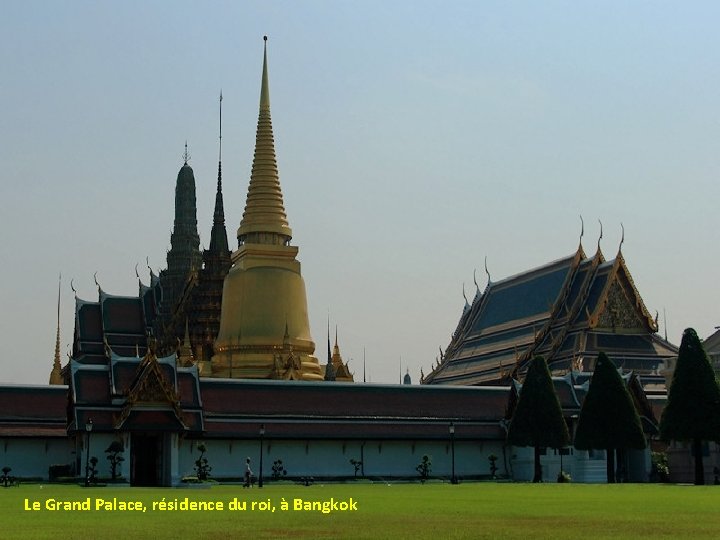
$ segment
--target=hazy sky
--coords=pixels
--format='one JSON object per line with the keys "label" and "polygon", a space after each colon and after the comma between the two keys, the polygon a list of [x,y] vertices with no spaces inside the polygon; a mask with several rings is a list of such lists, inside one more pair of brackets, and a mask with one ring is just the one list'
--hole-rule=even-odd
{"label": "hazy sky", "polygon": [[1,0],[0,33],[0,194],[2,239],[0,302],[0,381],[45,384],[54,354],[58,272],[63,274],[61,329],[63,357],[73,340],[74,310],[71,277],[81,298],[97,300],[94,272],[106,293],[136,294],[135,263],[147,284],[146,256],[155,272],[164,267],[173,219],[174,186],[186,138],[197,183],[200,242],[209,243],[217,165],[218,94],[223,91],[223,179],[228,236],[234,249],[250,174],[259,99],[263,36],[267,33],[272,117],[285,205],[306,284],[312,331],[323,363],[327,312],[338,329],[342,352],[361,381],[364,348],[369,381],[394,383],[407,366],[415,382],[447,344],[463,309],[462,287],[472,299],[474,268],[481,288],[485,287],[484,257],[495,281],[575,252],[580,232],[580,213],[585,219],[584,250],[594,254],[601,220],[604,226],[603,251],[611,259],[617,251],[622,221],[626,232],[623,254],[650,312],[667,310],[668,336],[677,344],[684,327],[693,325],[704,338],[720,323],[719,252],[720,148],[720,4],[716,2],[440,2],[299,2],[34,2]]}

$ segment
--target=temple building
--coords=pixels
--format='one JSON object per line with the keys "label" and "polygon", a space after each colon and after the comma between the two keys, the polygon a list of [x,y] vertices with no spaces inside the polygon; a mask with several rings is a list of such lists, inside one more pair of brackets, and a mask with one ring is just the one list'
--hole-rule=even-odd
{"label": "temple building", "polygon": [[184,329],[187,306],[181,301],[186,289],[197,275],[202,265],[202,255],[199,248],[199,235],[197,230],[196,207],[196,188],[193,170],[188,164],[187,144],[183,164],[178,174],[175,192],[175,216],[170,249],[167,255],[167,268],[160,272],[159,281],[161,293],[154,333],[164,348],[173,347],[176,335]]}
{"label": "temple building", "polygon": [[[219,171],[213,226],[209,250],[200,253],[196,221],[194,170],[185,161],[178,174],[175,199],[176,207],[175,224],[167,257],[169,267],[156,275],[150,269],[150,284],[146,285],[138,278],[138,296],[113,295],[105,292],[98,283],[98,300],[86,300],[75,297],[75,325],[72,354],[72,360],[85,364],[106,365],[113,355],[143,357],[147,352],[149,336],[153,339],[154,345],[165,357],[184,351],[181,364],[188,365],[211,357],[212,345],[218,329],[223,280],[229,268],[229,252],[225,233],[220,173]],[[62,376],[58,379],[59,349],[58,345],[50,384],[68,384],[70,375],[67,364],[62,371]]]}
{"label": "temple building", "polygon": [[332,349],[332,356],[330,353],[330,347],[329,336],[328,339],[328,363],[321,366],[321,368],[324,380],[331,381],[354,382],[354,376],[350,371],[348,363],[344,362],[343,361],[338,343],[337,329],[336,327],[334,345]]}
{"label": "temple building", "polygon": [[[282,197],[270,113],[267,52],[265,45],[255,151],[244,213],[237,232],[238,249],[230,253],[225,226],[220,153],[212,232],[208,249],[200,251],[196,214],[195,178],[187,155],[177,177],[174,224],[166,270],[150,274],[149,285],[139,280],[137,296],[110,295],[99,286],[97,300],[75,299],[75,325],[71,360],[61,369],[59,320],[50,386],[0,385],[0,463],[20,477],[81,479],[89,474],[90,456],[97,457],[99,477],[110,475],[104,454],[113,442],[124,450],[121,478],[133,485],[180,485],[185,477],[194,477],[201,443],[216,480],[236,481],[243,476],[245,456],[251,456],[256,474],[270,477],[273,460],[282,460],[290,478],[417,478],[422,456],[431,456],[434,478],[490,479],[497,473],[510,479],[529,480],[532,473],[532,452],[507,445],[506,431],[529,360],[537,353],[547,358],[566,421],[571,427],[581,407],[598,351],[604,351],[620,365],[649,438],[655,435],[663,396],[648,397],[668,359],[676,356],[677,348],[656,335],[657,323],[647,311],[619,250],[614,260],[606,261],[599,247],[594,256],[586,256],[581,246],[570,256],[498,282],[491,282],[465,307],[451,342],[430,374],[421,377],[422,385],[412,385],[408,371],[400,385],[356,384],[336,339],[331,353],[329,330],[327,364],[319,364],[309,327],[306,292]],[[542,456],[544,479],[553,480],[562,468],[579,481],[604,481],[605,463],[603,454],[566,448]],[[650,468],[649,452],[628,457],[629,480],[645,480]]]}
{"label": "temple building", "polygon": [[422,379],[423,384],[483,385],[492,384],[509,384],[514,379],[522,378],[532,357],[536,355],[544,356],[552,373],[558,375],[574,372],[592,372],[598,353],[604,350],[617,365],[638,375],[646,388],[665,387],[661,373],[667,361],[677,356],[677,348],[657,334],[657,320],[648,312],[627,267],[620,247],[614,260],[605,260],[598,241],[596,255],[586,256],[580,244],[574,254],[497,282],[489,280],[483,293],[478,289],[472,303],[466,303],[456,329],[447,348],[429,374]]}
{"label": "temple building", "polygon": [[[186,146],[183,164],[178,174],[175,191],[175,218],[166,268],[157,276],[150,270],[150,285],[139,282],[138,296],[120,296],[108,294],[98,285],[98,301],[77,299],[72,358],[82,363],[106,364],[111,354],[142,357],[147,353],[148,336],[152,336],[159,356],[177,355],[179,366],[197,366],[202,377],[259,378],[298,380],[323,380],[323,374],[314,353],[315,345],[310,334],[305,287],[296,256],[299,248],[290,245],[292,234],[285,212],[276,161],[270,111],[266,52],[264,56],[256,146],[244,215],[237,233],[239,249],[231,254],[226,233],[222,187],[222,130],[220,126],[220,150],[213,222],[208,250],[200,251],[196,214],[196,185]],[[342,363],[336,343],[336,380],[353,381],[346,364]],[[54,365],[52,379],[56,383],[69,381],[67,370],[58,378]],[[222,121],[222,96],[220,96],[220,116]]]}

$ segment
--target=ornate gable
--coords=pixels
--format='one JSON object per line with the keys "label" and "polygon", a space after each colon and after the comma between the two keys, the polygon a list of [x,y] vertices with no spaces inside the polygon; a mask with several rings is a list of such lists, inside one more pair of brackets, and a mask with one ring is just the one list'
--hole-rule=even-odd
{"label": "ornate gable", "polygon": [[163,409],[172,411],[180,424],[184,429],[188,429],[182,420],[182,411],[179,404],[180,400],[174,388],[161,371],[155,353],[150,349],[139,365],[133,382],[128,389],[125,405],[116,424],[116,429],[121,428],[134,410],[143,409]]}
{"label": "ornate gable", "polygon": [[144,403],[173,402],[171,391],[166,388],[161,379],[162,375],[157,373],[153,370],[147,372],[146,376],[140,380],[138,385],[134,389],[132,396],[132,401],[136,403]]}
{"label": "ornate gable", "polygon": [[643,330],[655,333],[658,327],[656,322],[649,313],[642,299],[626,266],[622,253],[619,252],[613,265],[613,270],[597,305],[595,312],[590,319],[590,327],[601,328],[635,330]]}
{"label": "ornate gable", "polygon": [[640,329],[644,326],[634,306],[630,301],[624,289],[617,278],[611,284],[608,290],[605,304],[597,319],[597,326],[602,328],[623,329]]}

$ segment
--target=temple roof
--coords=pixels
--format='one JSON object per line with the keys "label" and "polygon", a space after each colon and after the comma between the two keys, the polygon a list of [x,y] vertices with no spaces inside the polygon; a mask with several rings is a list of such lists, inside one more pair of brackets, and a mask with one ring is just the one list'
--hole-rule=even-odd
{"label": "temple roof", "polygon": [[94,364],[107,364],[110,353],[125,356],[145,355],[147,347],[147,332],[151,328],[155,315],[155,289],[146,287],[140,283],[140,295],[135,297],[112,295],[100,290],[97,303],[76,298],[75,333],[73,347],[73,358],[83,363]]}
{"label": "temple roof", "polygon": [[656,335],[657,324],[644,305],[620,251],[614,260],[606,260],[599,249],[593,257],[587,257],[580,246],[574,254],[497,282],[489,282],[484,292],[476,295],[470,308],[464,307],[456,330],[441,360],[422,382],[428,384],[507,384],[511,377],[524,373],[530,359],[537,354],[544,355],[553,373],[560,374],[575,370],[592,370],[599,350],[605,351],[618,363],[642,376],[657,373],[667,359],[677,354],[677,348]]}
{"label": "temple roof", "polygon": [[264,423],[268,437],[355,438],[448,438],[448,426],[451,421],[464,423],[462,431],[458,430],[457,437],[482,438],[502,438],[500,420],[504,417],[508,393],[508,387],[445,387],[360,384],[339,382],[335,383],[295,381],[260,381],[225,379],[201,379],[200,384],[203,400],[206,437],[229,436],[255,438],[260,423]]}
{"label": "temple roof", "polygon": [[68,388],[64,385],[37,386],[31,385],[6,385],[0,385],[0,437],[66,437]]}
{"label": "temple roof", "polygon": [[124,357],[111,352],[109,364],[103,365],[88,365],[75,360],[71,361],[71,378],[70,395],[72,410],[69,430],[73,430],[84,425],[91,418],[96,429],[102,431],[121,429],[138,429],[171,430],[201,432],[203,428],[202,405],[198,372],[195,366],[183,368],[176,367],[174,356],[158,358],[150,351],[143,357]]}

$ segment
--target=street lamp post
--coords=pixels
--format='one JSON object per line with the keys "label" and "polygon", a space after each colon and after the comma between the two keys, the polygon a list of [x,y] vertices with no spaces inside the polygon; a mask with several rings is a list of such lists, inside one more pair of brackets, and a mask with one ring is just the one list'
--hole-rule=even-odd
{"label": "street lamp post", "polygon": [[260,429],[259,435],[260,433],[260,449],[259,472],[259,476],[258,487],[261,488],[263,487],[263,441],[265,433],[265,427],[262,423]]}
{"label": "street lamp post", "polygon": [[88,419],[87,423],[85,425],[86,435],[86,464],[85,485],[87,488],[90,484],[90,435],[93,428],[93,423],[92,419]]}
{"label": "street lamp post", "polygon": [[449,430],[451,441],[452,468],[451,483],[453,484],[458,484],[457,478],[455,474],[455,428],[454,423],[450,422]]}

